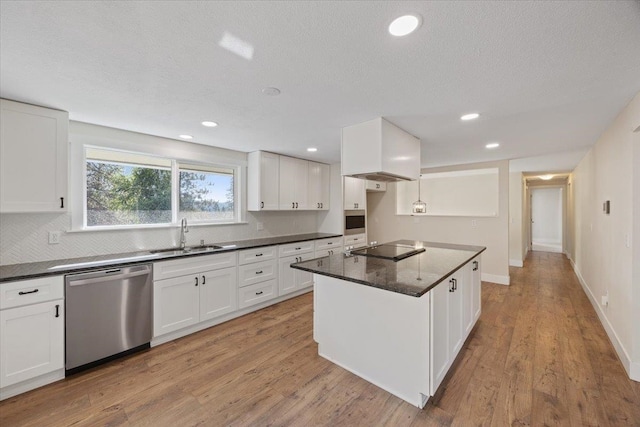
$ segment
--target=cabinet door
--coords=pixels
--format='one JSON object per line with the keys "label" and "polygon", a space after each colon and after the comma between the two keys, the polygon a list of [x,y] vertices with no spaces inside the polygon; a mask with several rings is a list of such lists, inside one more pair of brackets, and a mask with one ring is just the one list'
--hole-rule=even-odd
{"label": "cabinet door", "polygon": [[313,162],[308,162],[308,183],[309,187],[308,192],[308,201],[309,209],[324,210],[329,210],[330,169],[329,165]]}
{"label": "cabinet door", "polygon": [[199,319],[199,286],[202,278],[194,274],[195,275],[182,276],[169,279],[154,281],[154,337],[156,337],[198,323]]}
{"label": "cabinet door", "polygon": [[280,210],[299,210],[308,209],[308,161],[280,155],[279,201],[279,206]]}
{"label": "cabinet door", "polygon": [[453,285],[454,291],[449,294],[449,322],[450,326],[449,331],[450,359],[451,364],[460,350],[464,341],[463,336],[464,326],[463,322],[464,317],[463,308],[463,291],[464,285],[461,274],[462,270],[458,270],[451,278],[455,281]]}
{"label": "cabinet door", "polygon": [[47,302],[0,311],[0,388],[55,371],[64,367],[64,300],[56,300]]}
{"label": "cabinet door", "polygon": [[199,296],[200,308],[200,321],[204,321],[210,319],[232,312],[238,308],[237,291],[237,275],[235,266],[228,268],[205,272],[201,274],[200,292]]}
{"label": "cabinet door", "polygon": [[462,290],[463,306],[463,342],[469,334],[474,324],[474,319],[473,317],[474,313],[472,303],[473,296],[472,275],[472,264],[470,262],[460,269],[461,283],[457,286]]}
{"label": "cabinet door", "polygon": [[430,347],[431,395],[434,395],[438,387],[444,378],[449,367],[450,356],[449,333],[449,309],[451,284],[449,282],[451,278],[447,277],[443,282],[436,286],[430,291],[431,295],[431,310],[430,318],[431,338]]}
{"label": "cabinet door", "polygon": [[249,153],[248,158],[248,171],[247,202],[249,211],[272,210],[278,210],[279,200],[279,155],[271,153],[258,151]]}
{"label": "cabinet door", "polygon": [[1,99],[0,174],[0,212],[65,212],[67,205],[67,156],[68,134],[68,113]]}
{"label": "cabinet door", "polygon": [[382,192],[386,191],[386,182],[367,180],[366,183],[366,191],[378,192]]}
{"label": "cabinet door", "polygon": [[361,179],[345,176],[344,179],[344,210],[361,209],[366,209],[366,188],[365,190],[366,181]]}
{"label": "cabinet door", "polygon": [[313,274],[309,272],[290,268],[290,264],[311,259],[314,258],[314,252],[299,255],[286,257],[279,260],[279,296],[298,290],[313,286]]}
{"label": "cabinet door", "polygon": [[290,257],[279,258],[279,270],[278,291],[278,295],[281,296],[292,292],[296,290],[296,282],[295,269],[290,268],[290,264],[298,262],[300,256],[288,256]]}
{"label": "cabinet door", "polygon": [[480,257],[476,257],[471,264],[471,279],[472,295],[472,299],[473,325],[477,321],[480,316],[481,312],[481,268]]}

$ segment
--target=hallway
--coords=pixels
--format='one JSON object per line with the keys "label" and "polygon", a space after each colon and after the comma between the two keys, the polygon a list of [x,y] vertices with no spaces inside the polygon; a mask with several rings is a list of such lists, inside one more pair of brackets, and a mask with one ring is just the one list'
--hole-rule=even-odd
{"label": "hallway", "polygon": [[102,425],[205,426],[269,426],[493,426],[546,425],[569,426],[640,426],[640,383],[629,380],[567,259],[560,253],[530,252],[523,268],[511,268],[511,286],[483,283],[482,316],[437,395],[422,411],[318,356],[312,337],[312,292],[237,319],[1,402],[0,417],[1,426],[98,426]]}

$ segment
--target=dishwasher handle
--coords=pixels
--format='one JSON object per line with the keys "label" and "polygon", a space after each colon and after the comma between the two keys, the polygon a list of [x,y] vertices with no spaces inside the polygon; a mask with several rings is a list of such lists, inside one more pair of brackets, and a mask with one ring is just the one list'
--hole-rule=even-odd
{"label": "dishwasher handle", "polygon": [[[110,275],[106,275],[85,279],[75,280],[71,280],[68,282],[68,286],[82,286],[105,281],[105,277],[111,280],[121,280],[144,275],[148,275],[150,272],[150,268],[142,270],[126,273]],[[114,272],[114,270],[110,270],[106,272]]]}

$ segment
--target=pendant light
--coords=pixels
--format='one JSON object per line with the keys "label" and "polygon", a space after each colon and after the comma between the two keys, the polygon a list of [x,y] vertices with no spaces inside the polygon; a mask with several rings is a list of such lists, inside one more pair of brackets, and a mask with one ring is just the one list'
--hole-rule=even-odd
{"label": "pendant light", "polygon": [[418,199],[415,203],[414,201],[412,207],[412,211],[415,215],[415,213],[419,214],[426,213],[426,203],[420,200],[420,190],[421,174],[418,181]]}

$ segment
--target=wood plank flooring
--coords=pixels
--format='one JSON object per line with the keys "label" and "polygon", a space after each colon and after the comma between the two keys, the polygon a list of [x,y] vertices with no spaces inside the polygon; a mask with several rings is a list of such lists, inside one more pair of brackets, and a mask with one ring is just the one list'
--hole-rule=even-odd
{"label": "wood plank flooring", "polygon": [[0,426],[218,426],[222,425],[243,426],[524,426],[640,426],[640,384],[629,380],[595,313],[563,254],[532,252],[523,267],[511,269],[512,286],[482,283],[482,316],[436,396],[420,410],[319,357],[312,336],[312,294],[308,294],[184,338],[160,346],[11,399],[0,402]]}

